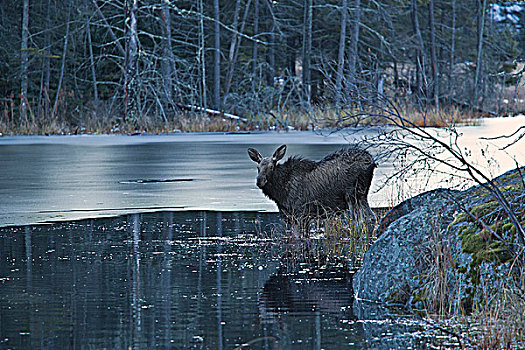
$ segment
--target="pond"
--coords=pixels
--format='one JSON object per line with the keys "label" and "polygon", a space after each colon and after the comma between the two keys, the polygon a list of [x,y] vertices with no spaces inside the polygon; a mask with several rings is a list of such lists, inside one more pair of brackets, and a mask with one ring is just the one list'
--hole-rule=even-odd
{"label": "pond", "polygon": [[254,144],[262,152],[269,155],[279,143],[290,143],[288,155],[298,154],[319,159],[331,151],[341,148],[347,142],[341,137],[325,137],[311,133],[304,135],[285,134],[281,135],[252,134],[242,135],[185,134],[166,136],[74,136],[58,137],[0,138],[0,195],[0,226],[7,226],[80,219],[140,212],[170,210],[259,211],[276,212],[276,206],[255,186],[256,167],[247,154],[247,148]]}
{"label": "pond", "polygon": [[[255,147],[264,155],[270,155],[279,144],[288,144],[287,156],[300,155],[319,160],[327,154],[348,144],[375,134],[378,129],[356,129],[350,133],[306,132],[274,133],[216,133],[129,136],[111,135],[0,137],[0,227],[110,216],[132,213],[171,210],[255,211],[276,212],[277,208],[255,185],[256,167],[247,154],[247,147]],[[516,162],[525,163],[525,139],[504,150],[498,149],[513,139],[481,140],[480,136],[510,135],[521,125],[525,125],[525,116],[511,118],[488,119],[480,126],[459,128],[461,147],[471,154],[471,159],[492,177],[515,167]],[[380,161],[376,170],[369,198],[372,207],[386,207],[426,190],[451,185],[447,177],[435,170],[432,178],[418,176],[385,185],[387,177],[395,172],[391,163]]]}
{"label": "pond", "polygon": [[[0,229],[0,348],[5,349],[242,349],[393,349],[426,348],[439,342],[434,338],[438,332],[414,316],[393,316],[390,312],[380,311],[377,305],[361,305],[353,300],[351,277],[353,268],[348,261],[329,254],[334,244],[344,248],[346,243],[317,239],[306,244],[283,237],[277,214],[249,212],[240,213],[224,212],[191,211],[136,214],[112,218]],[[453,345],[455,340],[441,337],[439,343]]]}
{"label": "pond", "polygon": [[[455,338],[415,316],[407,316],[353,299],[352,275],[358,263],[351,257],[348,238],[328,239],[319,234],[307,242],[291,240],[283,229],[274,203],[267,199],[255,185],[256,168],[245,151],[253,146],[267,156],[280,144],[288,144],[288,155],[300,155],[317,159],[373,131],[364,131],[354,134],[313,133],[181,134],[159,136],[122,136],[0,137],[0,349],[151,349],[401,349],[454,348],[458,346]],[[475,159],[495,176],[525,161],[525,148],[522,141],[486,159],[488,147],[497,148],[508,140],[490,140],[480,145],[479,135],[490,136],[513,133],[525,117],[487,121],[483,126],[461,128],[465,149],[480,150]],[[383,187],[385,176],[392,172],[392,164],[381,163],[376,171],[369,200],[373,207],[387,207],[406,197],[437,186],[441,180],[417,179],[391,187]]]}

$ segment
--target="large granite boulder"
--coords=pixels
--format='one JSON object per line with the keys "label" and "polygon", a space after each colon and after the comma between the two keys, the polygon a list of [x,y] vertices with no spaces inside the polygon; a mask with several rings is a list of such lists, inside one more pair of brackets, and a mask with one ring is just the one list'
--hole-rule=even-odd
{"label": "large granite boulder", "polygon": [[[362,266],[353,278],[354,293],[357,300],[363,300],[428,309],[431,303],[436,307],[460,307],[467,311],[488,292],[497,293],[513,265],[516,239],[516,228],[511,223],[492,194],[482,186],[476,186],[464,191],[458,191],[441,189],[428,192],[407,200],[393,209],[382,219],[378,229],[379,236],[364,257]],[[525,225],[524,203],[525,183],[523,176],[525,169],[509,172],[493,180],[513,205],[519,219]],[[447,293],[445,297],[438,297],[438,293]]]}

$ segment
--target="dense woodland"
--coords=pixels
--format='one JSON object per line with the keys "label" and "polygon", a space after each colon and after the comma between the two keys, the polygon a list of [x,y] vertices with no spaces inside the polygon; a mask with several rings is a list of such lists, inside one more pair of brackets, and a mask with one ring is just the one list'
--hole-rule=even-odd
{"label": "dense woodland", "polygon": [[352,108],[364,100],[373,101],[375,96],[385,96],[404,105],[445,110],[451,106],[492,114],[520,112],[523,107],[522,57],[525,46],[525,6],[517,2],[482,0],[221,0],[10,0],[0,2],[0,132],[28,132],[119,131],[119,124],[141,129],[180,129],[181,120],[206,116],[214,119],[219,111],[242,117],[262,126],[277,125],[289,114]]}

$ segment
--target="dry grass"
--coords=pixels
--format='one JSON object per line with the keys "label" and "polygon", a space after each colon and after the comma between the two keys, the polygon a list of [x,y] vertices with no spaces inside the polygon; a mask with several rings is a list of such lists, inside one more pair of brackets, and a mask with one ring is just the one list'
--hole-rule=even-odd
{"label": "dry grass", "polygon": [[479,125],[479,118],[482,116],[471,113],[467,113],[455,107],[448,107],[438,110],[432,107],[425,109],[416,108],[412,106],[398,106],[398,110],[400,111],[400,115],[404,116],[410,123],[419,127],[442,127],[462,125]]}
{"label": "dry grass", "polygon": [[[456,314],[464,315],[464,310],[461,301],[454,297],[460,295],[459,290],[460,286],[459,281],[455,280],[455,276],[449,273],[454,270],[454,259],[451,248],[448,242],[442,240],[440,232],[440,215],[434,217],[431,223],[432,229],[430,238],[420,256],[420,265],[429,267],[427,275],[421,276],[423,284],[419,292],[419,297],[424,303],[424,307],[427,314],[438,318],[445,318]],[[456,290],[450,290],[451,286],[454,286]]]}
{"label": "dry grass", "polygon": [[[483,296],[483,303],[476,305],[471,315],[462,319],[463,322],[466,326],[466,331],[473,348],[480,349],[525,349],[525,277],[525,267],[522,266],[509,273],[502,286],[498,291],[486,291]],[[518,262],[514,260],[514,265]]]}
{"label": "dry grass", "polygon": [[[279,114],[273,113],[276,127],[282,124],[293,125],[298,125],[297,129],[324,128],[334,128],[358,126],[397,125],[427,127],[442,127],[462,125],[479,125],[479,119],[481,115],[473,113],[466,113],[455,107],[448,107],[437,110],[432,107],[423,109],[410,105],[398,104],[394,106],[399,114],[403,119],[378,117],[369,116],[361,113],[356,109],[348,108],[342,109],[315,107],[311,110],[306,112],[287,112]],[[286,122],[279,122],[282,120]]]}
{"label": "dry grass", "polygon": [[364,216],[358,213],[357,218],[353,218],[347,213],[343,215],[331,217],[322,221],[320,227],[324,234],[325,245],[330,254],[336,256],[344,256],[352,262],[360,262],[365,254],[368,250],[375,239],[374,232],[375,224],[371,222],[370,218]]}
{"label": "dry grass", "polygon": [[[281,225],[274,225],[264,230],[257,229],[258,235],[261,239],[268,239],[275,243],[275,246],[283,257],[282,262],[289,268],[306,262],[315,266],[324,264],[328,261],[343,261],[350,266],[357,267],[374,240],[373,230],[362,222],[366,222],[360,218],[353,220],[349,214],[333,215],[328,218],[313,220],[307,232],[296,232],[294,228]],[[381,214],[386,209],[380,209]]]}
{"label": "dry grass", "polygon": [[[439,228],[439,217],[435,217],[435,228],[429,242],[425,245],[427,249],[422,255],[422,264],[430,267],[427,275],[421,277],[423,285],[419,292],[427,317],[443,324],[443,328],[459,334],[469,349],[525,349],[525,267],[516,268],[519,261],[515,260],[506,277],[502,277],[502,286],[496,290],[491,287],[485,286],[482,278],[478,287],[479,292],[473,301],[472,310],[469,315],[464,308],[463,301],[457,298],[463,294],[461,283],[455,274],[450,272],[456,271],[454,258],[449,245],[440,237]],[[493,268],[489,267],[487,273],[496,273]]]}
{"label": "dry grass", "polygon": [[[247,117],[248,121],[237,120],[224,117],[193,112],[176,112],[164,117],[148,115],[143,115],[135,121],[126,121],[114,115],[110,115],[110,106],[106,103],[90,104],[72,112],[65,104],[57,109],[61,112],[57,114],[51,113],[36,115],[32,109],[28,110],[27,117],[20,119],[20,113],[17,103],[12,99],[5,99],[0,101],[0,133],[5,135],[32,134],[122,133],[127,134],[141,133],[196,132],[221,131],[223,132],[265,130],[309,130],[355,126],[383,125],[388,124],[394,125],[397,121],[389,121],[383,118],[375,118],[366,116],[352,117],[357,114],[357,110],[351,109],[337,109],[330,107],[315,106],[309,109],[300,109],[273,111],[266,113],[255,113]],[[408,121],[418,126],[442,127],[461,124],[476,124],[476,115],[465,113],[455,108],[449,108],[438,111],[432,109],[422,110],[415,107],[398,105],[397,107],[401,115]]]}

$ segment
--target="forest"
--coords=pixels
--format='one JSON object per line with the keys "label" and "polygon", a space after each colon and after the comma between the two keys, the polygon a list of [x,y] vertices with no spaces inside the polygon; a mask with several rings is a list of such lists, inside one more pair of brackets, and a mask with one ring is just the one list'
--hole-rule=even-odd
{"label": "forest", "polygon": [[[449,120],[459,115],[505,115],[525,111],[525,93],[521,91],[525,42],[525,5],[519,2],[480,0],[229,0],[30,0],[14,1],[0,2],[0,134],[39,134],[144,131],[148,132],[290,128],[302,129],[329,126],[364,103],[381,103],[386,99],[408,114],[423,110]],[[423,124],[433,125],[425,118]]]}

